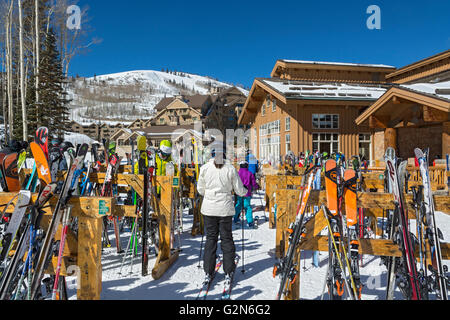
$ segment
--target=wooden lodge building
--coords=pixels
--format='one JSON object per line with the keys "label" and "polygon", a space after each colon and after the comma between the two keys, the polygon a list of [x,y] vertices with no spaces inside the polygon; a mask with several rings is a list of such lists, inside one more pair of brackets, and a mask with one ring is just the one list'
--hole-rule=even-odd
{"label": "wooden lodge building", "polygon": [[269,78],[256,78],[239,119],[239,124],[252,128],[257,133],[251,142],[251,149],[259,159],[276,160],[291,151],[297,154],[307,150],[325,152],[342,152],[348,157],[358,154],[364,155],[367,160],[382,160],[385,148],[389,146],[395,147],[402,158],[413,157],[415,147],[431,147],[431,158],[450,153],[449,147],[450,69],[450,50],[399,69],[384,65],[282,60],[277,61]]}

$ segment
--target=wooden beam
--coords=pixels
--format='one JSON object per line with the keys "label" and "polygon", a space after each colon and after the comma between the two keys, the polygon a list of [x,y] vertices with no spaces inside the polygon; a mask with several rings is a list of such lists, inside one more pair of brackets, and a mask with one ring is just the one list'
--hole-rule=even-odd
{"label": "wooden beam", "polygon": [[423,108],[423,120],[426,122],[444,122],[449,120],[449,112],[446,112],[430,107],[424,105]]}
{"label": "wooden beam", "polygon": [[112,216],[125,217],[136,217],[136,206],[134,205],[115,205],[113,208]]}
{"label": "wooden beam", "polygon": [[[94,218],[100,218],[104,216],[108,216],[112,214],[113,208],[115,204],[114,198],[108,197],[84,197],[72,196],[67,204],[73,206],[71,217],[78,217],[82,216]],[[0,204],[5,204],[9,202],[17,193],[14,192],[10,193],[0,193]],[[51,208],[45,209],[46,213],[51,215],[52,210],[56,205],[57,201],[57,197],[52,197],[49,202]],[[14,211],[14,206],[17,200],[14,200],[10,206],[6,211],[10,213]],[[38,194],[36,193],[32,195],[32,201],[35,202],[37,198]]]}
{"label": "wooden beam", "polygon": [[389,116],[379,116],[371,115],[369,118],[369,127],[372,128],[379,128],[383,129],[387,128],[387,123],[389,122],[390,118]]}
{"label": "wooden beam", "polygon": [[[359,254],[364,254],[376,256],[384,256],[401,257],[402,255],[398,245],[393,243],[392,240],[382,239],[360,239]],[[328,236],[317,236],[307,242],[303,242],[299,245],[301,250],[308,250],[328,252]],[[441,243],[441,248],[442,256],[443,260],[450,260],[450,243]],[[419,257],[419,253],[416,249],[415,255],[417,260]],[[348,241],[344,238],[344,244]]]}

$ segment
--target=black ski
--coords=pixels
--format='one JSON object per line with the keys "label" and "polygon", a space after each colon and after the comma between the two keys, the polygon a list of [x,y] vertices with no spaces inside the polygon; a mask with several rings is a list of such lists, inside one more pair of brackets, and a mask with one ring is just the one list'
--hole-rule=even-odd
{"label": "black ski", "polygon": [[77,156],[68,171],[67,176],[64,182],[54,210],[52,219],[43,242],[31,284],[31,298],[32,300],[36,299],[40,288],[45,269],[51,257],[51,250],[55,234],[60,223],[63,211],[71,196],[72,191],[70,188],[75,171],[81,168],[85,157],[89,147],[87,144],[84,144],[78,149]]}

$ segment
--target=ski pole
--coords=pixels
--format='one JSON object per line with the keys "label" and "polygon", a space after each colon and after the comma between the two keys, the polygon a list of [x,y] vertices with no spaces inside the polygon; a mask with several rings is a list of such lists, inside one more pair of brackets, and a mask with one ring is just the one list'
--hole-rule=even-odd
{"label": "ski pole", "polygon": [[31,225],[30,228],[30,232],[29,249],[27,255],[27,257],[24,265],[22,271],[13,300],[18,300],[19,293],[22,291],[20,289],[21,287],[25,277],[25,275],[30,267],[32,252],[33,244],[32,246],[34,236],[33,225]]}
{"label": "ski pole", "polygon": [[[203,249],[204,235],[205,232],[204,231],[205,228],[204,223],[202,223],[200,222],[201,225],[203,225],[203,229],[201,242],[199,258],[198,265],[198,266],[196,267],[201,268],[200,261],[201,263],[202,251]],[[201,214],[200,212],[200,219],[202,219]]]}
{"label": "ski pole", "polygon": [[244,253],[244,221],[246,218],[245,219],[244,209],[244,205],[242,206],[241,217],[242,235],[241,239],[242,243],[242,273],[245,273]]}
{"label": "ski pole", "polygon": [[[134,258],[136,254],[135,255],[135,250],[134,245],[137,243],[134,243],[132,247],[132,252],[130,264],[130,275],[132,275],[133,268]],[[132,234],[133,238],[134,238],[134,242],[136,241],[137,237],[137,222],[135,223],[134,234]]]}
{"label": "ski pole", "polygon": [[325,293],[325,292],[328,280],[330,270],[330,266],[328,263],[327,268],[327,270],[325,279],[323,288],[321,298],[322,301]]}
{"label": "ski pole", "polygon": [[65,242],[68,230],[68,225],[72,208],[72,206],[68,206],[64,213],[63,220],[63,226],[61,235],[60,246],[59,250],[57,266],[55,274],[55,281],[53,287],[52,296],[52,300],[56,300],[57,298],[57,294],[59,282],[60,273],[64,249]]}
{"label": "ski pole", "polygon": [[124,257],[123,257],[121,266],[119,271],[119,275],[123,274],[122,273],[122,270],[126,259],[129,253],[130,249],[133,250],[135,249],[131,246],[133,236],[134,234],[135,226],[136,226],[135,222],[133,222],[132,227],[131,234],[128,243],[126,251]]}
{"label": "ski pole", "polygon": [[[329,231],[329,232],[332,236],[331,237],[333,246],[336,253],[341,270],[345,271],[341,258],[340,254],[333,235],[332,234],[332,230],[328,217],[328,208],[325,207],[325,205],[322,205],[322,210],[324,213]],[[351,282],[352,280],[352,285],[354,292],[354,297],[349,291],[349,289],[348,280],[344,271],[345,286],[348,296],[352,298],[354,300],[356,296],[357,298],[356,290],[354,285],[352,276],[350,274]],[[345,246],[341,246],[344,250],[344,255],[346,258],[346,253],[344,247]],[[347,263],[348,265],[348,260]]]}

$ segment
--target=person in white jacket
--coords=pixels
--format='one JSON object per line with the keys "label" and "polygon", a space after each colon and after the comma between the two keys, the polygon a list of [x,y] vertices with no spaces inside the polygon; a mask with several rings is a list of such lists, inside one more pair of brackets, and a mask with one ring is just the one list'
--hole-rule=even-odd
{"label": "person in white jacket", "polygon": [[236,253],[232,232],[232,220],[235,213],[233,192],[237,195],[242,197],[246,195],[248,191],[244,186],[235,168],[224,156],[223,148],[218,144],[212,151],[213,158],[201,167],[197,184],[198,191],[203,197],[201,212],[204,217],[204,221],[206,232],[206,240],[203,260],[204,262],[203,267],[206,275],[205,282],[211,281],[214,271],[216,263],[216,253],[219,234],[221,241],[221,247],[223,254],[223,268],[227,278],[230,278],[236,267],[235,262],[235,257]]}

